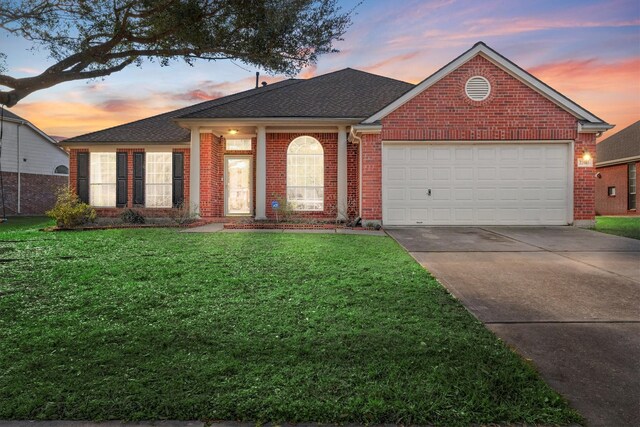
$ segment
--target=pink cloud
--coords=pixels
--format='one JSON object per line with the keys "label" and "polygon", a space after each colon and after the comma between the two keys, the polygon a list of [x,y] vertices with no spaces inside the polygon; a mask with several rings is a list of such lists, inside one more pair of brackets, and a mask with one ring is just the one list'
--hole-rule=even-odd
{"label": "pink cloud", "polygon": [[399,63],[405,62],[413,59],[417,56],[423,52],[418,51],[414,51],[408,53],[396,55],[391,57],[367,66],[363,67],[362,69],[369,72],[374,72],[378,70],[382,69],[390,65],[396,65]]}

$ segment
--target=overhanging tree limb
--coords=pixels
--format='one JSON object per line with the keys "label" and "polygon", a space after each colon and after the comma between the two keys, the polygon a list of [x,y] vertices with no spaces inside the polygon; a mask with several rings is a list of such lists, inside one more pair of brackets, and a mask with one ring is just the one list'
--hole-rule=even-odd
{"label": "overhanging tree limb", "polygon": [[306,65],[316,62],[319,55],[335,51],[333,44],[341,38],[349,24],[352,11],[343,13],[334,0],[120,0],[3,0],[0,4],[0,28],[33,42],[36,48],[46,50],[55,62],[38,76],[18,78],[0,72],[0,103],[11,107],[30,94],[66,81],[105,77],[143,59],[159,59],[162,65],[167,65],[170,59],[182,59],[190,63],[195,59],[215,60],[232,59],[260,67],[272,73],[294,74]]}

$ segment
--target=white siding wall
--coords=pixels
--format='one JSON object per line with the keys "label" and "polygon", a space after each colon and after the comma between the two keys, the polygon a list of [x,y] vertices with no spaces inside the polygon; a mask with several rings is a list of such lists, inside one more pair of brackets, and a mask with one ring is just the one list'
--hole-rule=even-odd
{"label": "white siding wall", "polygon": [[54,171],[57,166],[62,165],[69,166],[68,154],[61,149],[53,145],[32,129],[26,125],[20,126],[20,154],[17,153],[17,138],[18,124],[13,122],[4,121],[4,131],[2,143],[2,156],[1,161],[2,171],[7,172],[17,172],[17,163],[20,162],[20,172],[29,174],[54,175]]}

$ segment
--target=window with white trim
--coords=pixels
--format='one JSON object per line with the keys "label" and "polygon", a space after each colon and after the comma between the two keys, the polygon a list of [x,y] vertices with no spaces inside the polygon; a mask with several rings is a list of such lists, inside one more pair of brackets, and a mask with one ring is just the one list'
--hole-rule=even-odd
{"label": "window with white trim", "polygon": [[225,138],[226,144],[226,151],[251,151],[251,144],[252,140],[249,138],[244,139],[238,138]]}
{"label": "window with white trim", "polygon": [[287,156],[287,200],[294,210],[299,211],[324,211],[324,153],[323,148],[319,141],[312,137],[306,136],[302,136],[293,140],[288,147]]}
{"label": "window with white trim", "polygon": [[59,165],[54,169],[54,173],[57,174],[68,175],[69,173],[69,169],[67,166],[63,165]]}
{"label": "window with white trim", "polygon": [[172,208],[172,152],[147,152],[145,155],[146,162],[145,169],[145,206],[151,208]]}
{"label": "window with white trim", "polygon": [[90,173],[89,181],[90,185],[90,191],[89,200],[92,205],[98,207],[116,207],[116,152],[90,152],[90,165],[89,169]]}

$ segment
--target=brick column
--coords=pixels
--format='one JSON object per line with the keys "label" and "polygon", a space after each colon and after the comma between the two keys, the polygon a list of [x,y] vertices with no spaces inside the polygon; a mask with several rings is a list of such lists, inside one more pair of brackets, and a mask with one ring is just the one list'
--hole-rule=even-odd
{"label": "brick column", "polygon": [[382,143],[380,134],[363,134],[361,140],[362,160],[362,189],[362,223],[373,222],[381,223],[382,219]]}
{"label": "brick column", "polygon": [[[595,177],[596,149],[595,134],[591,133],[579,133],[575,141],[574,148],[574,157],[573,161],[574,173],[573,203],[574,215],[574,225],[579,226],[590,227],[595,224]],[[582,158],[585,152],[590,153],[593,158],[593,167],[578,167],[578,159]]]}

